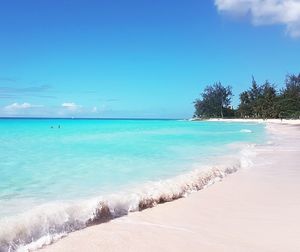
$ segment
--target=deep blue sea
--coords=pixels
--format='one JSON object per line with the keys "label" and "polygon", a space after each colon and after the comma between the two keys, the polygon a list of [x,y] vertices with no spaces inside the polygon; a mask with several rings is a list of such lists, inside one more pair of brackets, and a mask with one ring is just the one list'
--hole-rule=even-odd
{"label": "deep blue sea", "polygon": [[5,251],[9,248],[13,251],[28,243],[49,235],[55,235],[69,232],[84,227],[86,219],[91,215],[96,204],[104,199],[109,202],[114,197],[108,195],[123,195],[115,205],[119,204],[121,208],[128,203],[124,197],[137,188],[150,188],[151,182],[163,181],[190,172],[195,168],[199,169],[234,150],[233,144],[262,143],[266,138],[263,124],[168,120],[113,120],[67,119],[0,119],[0,251]]}

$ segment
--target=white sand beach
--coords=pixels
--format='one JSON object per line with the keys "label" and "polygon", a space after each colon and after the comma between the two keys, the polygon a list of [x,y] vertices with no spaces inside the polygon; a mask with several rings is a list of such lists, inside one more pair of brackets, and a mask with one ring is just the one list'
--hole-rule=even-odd
{"label": "white sand beach", "polygon": [[192,194],[187,197],[140,212],[136,212],[103,224],[93,226],[70,234],[66,237],[51,245],[42,249],[42,251],[49,252],[71,251],[75,252],[84,251],[218,251],[296,251],[300,251],[300,165],[300,121],[292,121],[268,120],[267,125],[273,144],[257,147],[257,154],[253,159],[253,166],[248,169],[242,169],[221,181],[205,189]]}
{"label": "white sand beach", "polygon": [[264,123],[281,124],[296,125],[300,125],[300,119],[297,120],[293,119],[281,119],[283,120],[277,119],[230,119],[212,118],[214,119],[209,119],[206,121],[215,121],[232,122],[242,122],[259,123]]}

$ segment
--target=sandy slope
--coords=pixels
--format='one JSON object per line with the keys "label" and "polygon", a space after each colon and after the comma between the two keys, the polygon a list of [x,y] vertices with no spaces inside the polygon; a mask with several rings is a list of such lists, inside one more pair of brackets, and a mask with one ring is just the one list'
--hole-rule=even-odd
{"label": "sandy slope", "polygon": [[43,249],[43,251],[169,251],[283,251],[300,251],[300,131],[300,127],[287,125],[273,124],[268,124],[269,131],[273,134],[273,146],[260,146],[252,168],[245,170],[241,170],[218,183],[206,189],[193,194],[186,198],[160,205],[154,208],[132,214],[101,225],[91,227],[74,233],[52,245]]}

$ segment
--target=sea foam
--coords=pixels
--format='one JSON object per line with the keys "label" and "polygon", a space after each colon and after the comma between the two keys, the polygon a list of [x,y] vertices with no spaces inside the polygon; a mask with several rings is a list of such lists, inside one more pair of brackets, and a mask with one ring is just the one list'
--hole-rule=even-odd
{"label": "sea foam", "polygon": [[239,131],[242,133],[253,133],[252,130],[248,129],[243,129]]}
{"label": "sea foam", "polygon": [[249,145],[241,150],[238,156],[226,156],[221,159],[219,164],[203,167],[172,178],[160,181],[149,182],[139,187],[130,189],[121,193],[75,202],[55,202],[42,205],[17,216],[2,219],[0,225],[0,251],[31,251],[52,243],[65,236],[69,233],[86,227],[91,225],[103,223],[115,218],[126,215],[130,212],[139,211],[156,206],[158,204],[167,202],[187,196],[188,194],[202,189],[220,180],[241,168],[246,168],[252,165],[251,158],[254,152],[253,147]]}

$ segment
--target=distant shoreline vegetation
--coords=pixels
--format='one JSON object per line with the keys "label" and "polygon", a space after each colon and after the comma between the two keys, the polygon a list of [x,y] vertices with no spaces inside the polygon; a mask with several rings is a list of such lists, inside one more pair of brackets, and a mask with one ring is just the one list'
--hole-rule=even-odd
{"label": "distant shoreline vegetation", "polygon": [[292,74],[293,75],[287,75],[285,81],[285,86],[283,89],[277,90],[275,85],[266,80],[264,84],[260,85],[255,81],[254,77],[252,77],[252,84],[250,88],[239,95],[240,103],[236,109],[231,106],[232,90],[231,86],[224,86],[219,82],[214,83],[216,84],[206,86],[200,97],[194,101],[195,112],[193,117],[201,119],[214,118],[251,118],[260,119],[275,118],[300,119],[300,74],[296,75]]}

